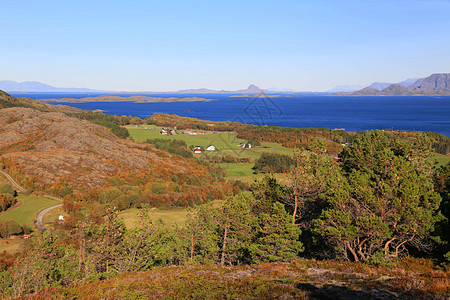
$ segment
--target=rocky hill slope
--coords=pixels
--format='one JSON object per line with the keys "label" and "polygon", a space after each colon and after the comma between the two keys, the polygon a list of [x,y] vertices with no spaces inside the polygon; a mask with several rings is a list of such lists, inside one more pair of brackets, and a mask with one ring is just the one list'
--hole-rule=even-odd
{"label": "rocky hill slope", "polygon": [[[137,195],[152,194],[156,189],[159,196],[168,201],[188,192],[203,195],[198,189],[212,190],[211,186],[215,181],[206,167],[198,164],[194,160],[172,155],[148,145],[118,138],[104,127],[85,120],[81,120],[59,112],[48,112],[26,107],[12,107],[0,109],[0,162],[18,174],[22,183],[32,188],[59,189],[63,186],[67,187],[76,194],[85,194],[91,190],[99,191],[111,185],[111,178],[117,178],[121,185],[135,186],[138,190],[133,192]],[[157,189],[151,184],[155,182],[161,182]],[[189,178],[196,176],[196,182],[190,182]],[[177,182],[170,182],[175,174]],[[177,205],[186,205],[183,200]]]}
{"label": "rocky hill slope", "polygon": [[52,183],[67,177],[74,187],[84,188],[97,187],[116,172],[117,168],[114,164],[119,164],[123,167],[138,168],[150,168],[153,163],[166,161],[165,166],[173,171],[184,169],[183,162],[174,162],[164,153],[148,146],[120,139],[109,132],[104,127],[85,121],[69,117],[61,113],[43,112],[27,108],[10,108],[0,110],[0,152],[3,158],[17,162],[26,173],[37,178],[40,183]]}
{"label": "rocky hill slope", "polygon": [[445,74],[434,74],[426,78],[420,79],[414,84],[409,88],[415,92],[421,94],[450,94],[450,72]]}

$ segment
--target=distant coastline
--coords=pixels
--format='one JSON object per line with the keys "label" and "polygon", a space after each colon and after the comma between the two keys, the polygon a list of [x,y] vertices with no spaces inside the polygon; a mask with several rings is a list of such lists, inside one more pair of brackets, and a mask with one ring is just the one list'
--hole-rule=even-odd
{"label": "distant coastline", "polygon": [[232,95],[228,97],[233,98],[251,97],[257,98],[260,97],[273,98],[288,97],[292,97],[291,95],[287,95],[281,94],[282,95],[276,94],[241,94],[239,95]]}
{"label": "distant coastline", "polygon": [[184,97],[186,98],[170,97],[166,98],[162,97],[135,96],[124,97],[120,96],[102,95],[96,97],[74,98],[63,98],[55,99],[57,98],[47,99],[40,99],[40,101],[47,102],[53,102],[76,103],[99,102],[122,102],[145,103],[162,103],[185,102],[206,102],[217,101],[214,99],[209,99],[197,97]]}
{"label": "distant coastline", "polygon": [[[164,113],[215,121],[224,121],[228,120],[258,125],[305,128],[344,128],[348,131],[360,131],[389,128],[413,131],[431,131],[450,136],[450,125],[447,113],[450,109],[450,96],[396,96],[372,97],[300,95],[294,95],[290,98],[281,97],[277,98],[254,97],[232,98],[228,95],[210,95],[217,101],[193,101],[157,102],[137,103],[133,101],[101,102],[62,102],[57,97],[63,98],[67,95],[37,95],[28,95],[38,100],[52,98],[58,99],[53,104],[69,105],[80,109],[91,110],[100,109],[108,114],[117,115],[129,115],[145,118],[155,113]],[[85,97],[89,95],[73,95],[69,97]],[[167,97],[180,98],[176,95],[168,95]],[[202,97],[199,95],[189,95],[189,97]],[[159,94],[155,97],[165,97]]]}

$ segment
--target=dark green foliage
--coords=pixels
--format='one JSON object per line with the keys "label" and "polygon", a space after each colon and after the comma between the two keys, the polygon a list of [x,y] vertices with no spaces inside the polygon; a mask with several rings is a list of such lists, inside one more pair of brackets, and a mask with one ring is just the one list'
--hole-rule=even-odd
{"label": "dark green foliage", "polygon": [[130,135],[127,129],[120,126],[124,125],[135,124],[142,124],[141,118],[124,116],[110,115],[97,111],[81,111],[76,113],[70,112],[65,113],[69,116],[75,117],[81,119],[87,120],[107,128],[114,134],[119,137],[125,139],[130,138]]}
{"label": "dark green foliage", "polygon": [[14,205],[17,201],[16,197],[18,193],[14,190],[12,186],[8,184],[5,184],[0,186],[0,212],[7,210],[9,208]]}
{"label": "dark green foliage", "polygon": [[435,151],[435,152],[446,155],[450,153],[450,138],[449,138],[444,135],[438,133],[432,132],[426,132],[426,135],[430,138],[431,138],[433,142],[432,146]]}
{"label": "dark green foliage", "polygon": [[250,139],[252,140],[248,140],[246,144],[248,144],[252,145],[252,147],[256,146],[260,146],[261,145],[260,141],[255,139]]}
{"label": "dark green foliage", "polygon": [[36,101],[32,101],[32,100],[25,98],[16,98],[0,90],[0,109],[3,108],[21,107],[30,108],[42,111],[49,111],[49,108],[44,103]]}
{"label": "dark green foliage", "polygon": [[130,135],[127,129],[116,124],[112,122],[104,120],[96,120],[91,122],[105,127],[109,129],[111,133],[112,133],[120,138],[125,139],[129,137]]}
{"label": "dark green foliage", "polygon": [[[302,230],[292,224],[290,216],[285,210],[282,204],[270,196],[264,200],[241,194],[235,197],[228,198],[218,206],[200,206],[190,213],[187,231],[188,242],[192,260],[199,261],[208,261],[218,263],[222,265],[252,263],[286,260],[297,256],[303,250],[302,243],[298,240]],[[271,191],[267,195],[275,195]]]}
{"label": "dark green foliage", "polygon": [[12,186],[8,184],[3,184],[5,185],[0,185],[0,194],[5,194],[9,195],[13,197],[16,197],[17,195],[17,193]]}
{"label": "dark green foliage", "polygon": [[286,192],[286,186],[279,184],[275,178],[270,176],[266,175],[263,179],[253,184],[251,188],[252,193],[254,198],[258,199],[257,203],[254,207],[254,210],[258,212],[267,212],[271,210],[272,204],[278,202],[282,203],[284,200]]}
{"label": "dark green foliage", "polygon": [[12,235],[14,235],[22,233],[22,228],[16,221],[12,220],[3,220],[5,221],[0,221],[0,236],[3,238],[8,238]]}
{"label": "dark green foliage", "polygon": [[274,153],[264,152],[259,159],[255,161],[254,169],[256,172],[271,173],[282,173],[288,171],[295,162],[293,158],[287,155],[280,154]]}
{"label": "dark green foliage", "polygon": [[186,142],[182,140],[172,139],[174,140],[154,138],[156,139],[148,139],[144,142],[147,143],[152,144],[158,149],[163,150],[173,154],[179,155],[186,158],[192,158],[193,154],[191,150],[187,147]]}
{"label": "dark green foliage", "polygon": [[16,198],[12,196],[9,194],[0,194],[0,212],[5,211],[12,206],[17,202]]}
{"label": "dark green foliage", "polygon": [[445,255],[447,262],[450,262],[450,200],[450,162],[437,170],[434,178],[434,182],[435,190],[439,193],[442,198],[442,201],[440,207],[441,212],[445,218],[445,219],[438,223],[437,226],[436,235],[440,237],[443,242],[443,245],[437,249],[436,254],[441,257]]}
{"label": "dark green foliage", "polygon": [[268,211],[263,211],[259,214],[255,214],[257,227],[254,233],[254,237],[249,249],[250,254],[252,258],[251,262],[271,262],[283,260],[284,261],[298,256],[304,249],[302,244],[299,240],[301,230],[291,222],[291,217],[285,210],[283,205],[279,202],[273,202],[272,205]]}
{"label": "dark green foliage", "polygon": [[345,258],[357,261],[368,259],[381,250],[386,258],[395,258],[410,246],[426,250],[430,245],[430,235],[434,230],[434,225],[443,218],[438,210],[441,198],[434,190],[430,178],[426,172],[426,158],[414,155],[414,150],[419,149],[423,146],[419,137],[415,142],[405,146],[400,141],[390,142],[383,133],[378,131],[365,132],[350,146],[346,147],[341,155],[343,166],[343,172],[336,173],[334,178],[329,182],[326,190],[322,195],[327,201],[320,217],[314,221],[315,232],[329,240]]}

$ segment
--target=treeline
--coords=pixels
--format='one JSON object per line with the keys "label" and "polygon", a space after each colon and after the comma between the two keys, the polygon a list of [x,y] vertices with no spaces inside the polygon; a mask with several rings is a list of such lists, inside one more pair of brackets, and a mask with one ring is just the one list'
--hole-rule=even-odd
{"label": "treeline", "polygon": [[14,220],[3,220],[1,221],[0,222],[0,237],[5,239],[9,238],[14,235],[25,234],[29,234],[32,230],[25,224],[21,226]]}
{"label": "treeline", "polygon": [[30,108],[42,111],[48,111],[48,109],[47,105],[41,102],[35,101],[25,98],[16,98],[3,91],[0,90],[0,109],[3,108],[21,107]]}
{"label": "treeline", "polygon": [[179,140],[175,139],[171,140],[167,139],[156,138],[154,139],[147,139],[144,143],[150,144],[154,145],[157,149],[163,150],[173,154],[179,155],[186,158],[192,158],[193,156],[192,152],[193,152],[189,147],[188,149],[186,142],[183,140]]}
{"label": "treeline", "polygon": [[119,137],[125,139],[130,138],[130,135],[127,129],[121,126],[132,124],[142,124],[142,119],[135,117],[111,115],[105,114],[101,112],[95,111],[83,111],[79,112],[66,112],[67,115],[81,119],[90,121],[96,124],[106,127],[110,132]]}
{"label": "treeline", "polygon": [[109,129],[109,131],[118,137],[124,139],[125,139],[131,136],[130,135],[127,129],[116,124],[108,121],[96,120],[95,120],[91,122],[100,125]]}
{"label": "treeline", "polygon": [[[0,223],[0,238],[9,238],[10,236],[25,233],[27,234],[30,233],[30,228],[26,225],[20,226],[16,221],[12,220],[2,220]],[[4,185],[0,185],[0,212],[3,212],[17,203],[17,193],[11,185],[7,184],[2,184]]]}
{"label": "treeline", "polygon": [[203,155],[196,159],[200,162],[206,162],[216,164],[225,163],[229,163],[233,164],[238,163],[251,163],[251,158],[249,157],[239,157],[231,155],[227,155],[225,156],[210,154],[208,153],[207,155]]}
{"label": "treeline", "polygon": [[290,156],[281,154],[264,152],[259,159],[255,160],[254,172],[271,173],[283,173],[289,171],[295,163],[294,158]]}
{"label": "treeline", "polygon": [[3,184],[5,185],[0,185],[0,212],[5,211],[10,207],[14,205],[17,201],[16,197],[18,193],[14,190],[12,186],[8,184]]}
{"label": "treeline", "polygon": [[438,153],[446,155],[450,153],[450,138],[449,138],[444,135],[438,133],[432,132],[426,132],[427,136],[431,138],[433,142],[432,148]]}
{"label": "treeline", "polygon": [[71,116],[86,120],[93,121],[105,121],[116,124],[121,126],[130,125],[136,125],[143,124],[143,120],[139,117],[125,116],[121,116],[106,114],[99,111],[90,111],[84,110],[79,112],[71,112],[65,113]]}

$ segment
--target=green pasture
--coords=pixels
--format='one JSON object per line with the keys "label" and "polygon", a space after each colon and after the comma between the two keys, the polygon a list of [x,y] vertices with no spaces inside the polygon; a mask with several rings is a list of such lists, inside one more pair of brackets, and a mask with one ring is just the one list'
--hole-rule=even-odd
{"label": "green pasture", "polygon": [[430,159],[433,163],[437,162],[437,166],[439,167],[443,165],[450,163],[450,155],[444,155],[436,153],[434,153],[430,158]]}
{"label": "green pasture", "polygon": [[[162,209],[158,209],[154,208],[149,210],[149,216],[152,221],[156,221],[160,219],[164,221],[168,226],[173,226],[177,225],[183,227],[187,219],[187,210],[184,208]],[[136,227],[136,226],[140,220],[139,215],[139,209],[135,208],[130,208],[119,213],[119,217],[123,219],[126,227],[130,229]]]}
{"label": "green pasture", "polygon": [[225,164],[220,164],[220,167],[226,171],[228,176],[231,177],[236,177],[249,176],[253,174],[253,170],[254,164],[250,163],[244,163],[228,164],[223,163]]}
{"label": "green pasture", "polygon": [[55,200],[46,198],[29,195],[19,195],[18,199],[21,203],[21,205],[11,210],[7,210],[7,211],[0,215],[0,220],[4,220],[11,219],[16,221],[21,227],[24,223],[31,228],[34,226],[34,221],[40,211],[51,206],[59,204],[60,202]]}
{"label": "green pasture", "polygon": [[241,143],[245,143],[248,141],[237,138],[237,134],[234,132],[206,132],[205,134],[189,135],[182,134],[174,135],[162,135],[159,133],[162,127],[158,127],[153,125],[141,125],[141,127],[128,126],[127,128],[131,135],[135,141],[143,142],[148,139],[160,138],[165,139],[175,139],[184,140],[187,145],[199,146],[206,148],[210,145],[214,145],[217,150],[213,152],[205,151],[201,154],[196,154],[196,156],[207,155],[217,155],[224,156],[231,155],[237,157],[249,157],[253,161],[259,158],[263,152],[267,152],[291,155],[293,155],[294,151],[279,144],[262,142],[261,146],[248,149],[244,149],[238,146]]}

